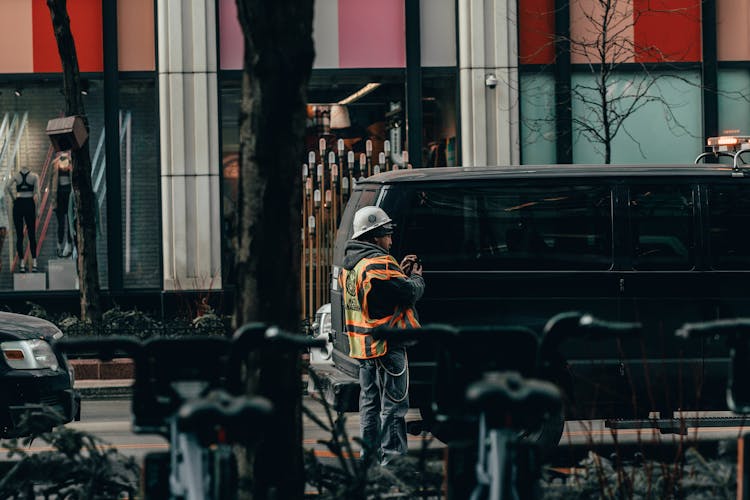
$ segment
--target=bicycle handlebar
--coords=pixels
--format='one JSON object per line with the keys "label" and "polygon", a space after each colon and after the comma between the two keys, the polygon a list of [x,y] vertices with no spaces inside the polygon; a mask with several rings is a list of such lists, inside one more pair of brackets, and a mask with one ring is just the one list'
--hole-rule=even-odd
{"label": "bicycle handlebar", "polygon": [[113,336],[111,337],[81,338],[65,338],[53,341],[53,347],[58,348],[67,354],[76,355],[83,357],[97,358],[105,361],[113,359],[117,354],[128,357],[138,357],[142,352],[143,348],[142,343],[138,340],[130,337],[120,336]]}
{"label": "bicycle handlebar", "polygon": [[[271,348],[286,350],[299,350],[311,347],[325,347],[327,340],[288,332],[259,323],[250,323],[238,329],[233,339],[220,336],[197,335],[182,337],[156,337],[141,341],[137,338],[120,336],[61,339],[53,343],[54,348],[65,353],[108,360],[118,355],[133,358],[135,374],[133,389],[132,408],[137,433],[163,433],[168,428],[165,424],[174,411],[188,400],[199,399],[209,390],[224,390],[232,394],[244,393],[243,381],[246,373],[242,370],[249,351]],[[229,413],[243,409],[207,408],[210,418],[216,417],[229,418]],[[202,382],[200,386],[191,386],[185,391],[183,382]]]}
{"label": "bicycle handlebar", "polygon": [[575,338],[593,340],[603,340],[613,338],[624,338],[640,334],[642,330],[641,323],[620,322],[601,320],[589,314],[578,312],[564,312],[554,316],[545,324],[542,340],[543,350],[555,349],[565,340]]}
{"label": "bicycle handlebar", "polygon": [[593,337],[600,338],[610,336],[614,336],[620,338],[640,334],[642,329],[642,324],[635,322],[622,322],[601,320],[596,318],[589,314],[585,314],[580,318],[579,327],[588,339]]}
{"label": "bicycle handlebar", "polygon": [[562,356],[560,348],[564,341],[572,339],[582,339],[594,341],[601,341],[613,339],[622,339],[637,336],[642,333],[642,324],[601,320],[589,314],[578,312],[565,312],[553,316],[545,325],[539,349],[539,362],[540,366],[558,361]]}
{"label": "bicycle handlebar", "polygon": [[275,326],[268,327],[262,323],[247,323],[236,330],[233,336],[232,343],[241,350],[250,350],[273,346],[288,350],[302,350],[315,347],[322,348],[326,346],[327,340],[321,337],[316,338],[301,334],[297,334],[282,330]]}
{"label": "bicycle handlebar", "polygon": [[156,337],[142,341],[133,337],[121,336],[77,338],[65,338],[53,341],[53,346],[68,354],[96,358],[109,361],[117,355],[132,357],[140,356],[150,346],[157,346],[165,348],[169,344],[183,344],[184,348],[198,352],[206,345],[213,345],[225,342],[230,344],[233,351],[237,350],[241,352],[273,346],[294,350],[298,350],[317,347],[322,348],[326,346],[326,338],[313,338],[305,335],[291,333],[274,326],[268,327],[261,323],[249,323],[239,328],[231,341],[215,336],[163,337]]}
{"label": "bicycle handlebar", "polygon": [[439,324],[429,324],[417,329],[411,328],[407,329],[393,328],[384,328],[376,330],[371,333],[372,337],[377,340],[385,340],[409,342],[414,341],[420,342],[423,341],[439,341],[454,338],[458,335],[459,330],[449,325]]}
{"label": "bicycle handlebar", "polygon": [[675,335],[687,339],[693,337],[706,337],[720,335],[733,335],[736,337],[745,337],[750,336],[750,318],[734,318],[732,319],[723,319],[694,323],[687,323],[675,331]]}

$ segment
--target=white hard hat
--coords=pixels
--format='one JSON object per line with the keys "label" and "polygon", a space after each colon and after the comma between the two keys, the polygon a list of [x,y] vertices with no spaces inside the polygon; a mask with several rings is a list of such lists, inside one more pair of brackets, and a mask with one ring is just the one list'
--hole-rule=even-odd
{"label": "white hard hat", "polygon": [[356,211],[353,220],[353,228],[354,232],[351,239],[355,239],[364,234],[377,228],[386,226],[383,228],[392,232],[393,227],[391,218],[387,215],[385,211],[380,208],[372,206],[366,206]]}

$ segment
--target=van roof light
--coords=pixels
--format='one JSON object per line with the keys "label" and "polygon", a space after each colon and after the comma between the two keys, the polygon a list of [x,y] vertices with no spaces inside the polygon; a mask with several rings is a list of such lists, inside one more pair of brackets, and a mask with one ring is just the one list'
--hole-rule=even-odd
{"label": "van roof light", "polygon": [[750,136],[727,135],[723,136],[711,137],[707,139],[707,145],[712,148],[714,152],[725,151],[735,151],[747,149],[750,149]]}

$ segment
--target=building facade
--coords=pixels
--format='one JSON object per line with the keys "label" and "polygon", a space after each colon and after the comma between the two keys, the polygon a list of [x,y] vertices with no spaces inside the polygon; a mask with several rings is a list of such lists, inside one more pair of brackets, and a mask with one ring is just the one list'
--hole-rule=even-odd
{"label": "building facade", "polygon": [[[679,163],[691,161],[703,148],[705,137],[726,129],[750,132],[750,45],[742,28],[750,7],[740,0],[357,0],[316,0],[314,25],[315,63],[308,91],[308,150],[317,151],[322,137],[334,151],[341,140],[345,153],[367,154],[375,164],[382,151],[390,162],[418,167],[504,164],[603,163],[604,147],[585,125],[596,124],[596,97],[604,94],[618,111],[638,103],[609,142],[612,163]],[[98,254],[102,286],[113,297],[149,297],[198,290],[220,292],[231,289],[231,242],[238,162],[238,117],[243,43],[234,0],[68,0],[68,6],[84,84],[99,221]],[[36,231],[45,286],[33,288],[17,282],[17,238],[7,194],[0,208],[7,214],[5,243],[0,248],[0,294],[8,302],[74,295],[75,282],[56,278],[61,259],[58,238],[64,221],[57,203],[57,162],[45,132],[47,121],[60,116],[64,107],[60,63],[45,0],[4,0],[0,6],[0,38],[9,49],[0,53],[0,177],[5,182],[18,168],[27,167],[39,175],[41,187]],[[610,36],[601,43],[605,19]]]}

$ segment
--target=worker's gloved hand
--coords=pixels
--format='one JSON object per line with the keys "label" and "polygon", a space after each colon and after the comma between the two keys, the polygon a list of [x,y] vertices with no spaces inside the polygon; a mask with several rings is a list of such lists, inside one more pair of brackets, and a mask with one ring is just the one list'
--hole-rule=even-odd
{"label": "worker's gloved hand", "polygon": [[[403,258],[400,264],[402,271],[408,276],[412,274],[415,264],[417,264],[419,260],[417,256],[413,254],[409,254]],[[421,271],[421,265],[420,268]]]}
{"label": "worker's gloved hand", "polygon": [[421,263],[418,259],[412,266],[410,271],[410,275],[417,275],[421,276],[422,274],[422,270],[423,268]]}

